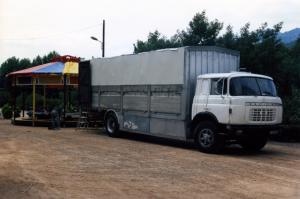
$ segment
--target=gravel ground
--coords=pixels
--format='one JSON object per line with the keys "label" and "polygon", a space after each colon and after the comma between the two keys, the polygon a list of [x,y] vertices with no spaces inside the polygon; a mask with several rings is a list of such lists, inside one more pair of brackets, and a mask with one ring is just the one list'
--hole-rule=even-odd
{"label": "gravel ground", "polygon": [[225,149],[223,154],[217,155],[205,154],[197,151],[192,144],[132,134],[127,134],[119,138],[111,138],[107,136],[100,130],[85,130],[65,129],[58,131],[51,131],[46,128],[14,126],[7,120],[0,120],[0,198],[300,198],[300,143],[282,143],[270,142],[261,152],[253,154],[247,153],[237,146],[229,147]]}

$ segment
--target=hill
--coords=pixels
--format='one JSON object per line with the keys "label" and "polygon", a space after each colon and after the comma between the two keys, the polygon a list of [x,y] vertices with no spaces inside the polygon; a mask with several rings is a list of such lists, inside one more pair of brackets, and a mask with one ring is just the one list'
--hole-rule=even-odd
{"label": "hill", "polygon": [[282,33],[281,32],[278,36],[282,41],[284,43],[288,45],[290,45],[294,43],[300,36],[300,28],[296,28],[294,29],[293,29],[289,31]]}

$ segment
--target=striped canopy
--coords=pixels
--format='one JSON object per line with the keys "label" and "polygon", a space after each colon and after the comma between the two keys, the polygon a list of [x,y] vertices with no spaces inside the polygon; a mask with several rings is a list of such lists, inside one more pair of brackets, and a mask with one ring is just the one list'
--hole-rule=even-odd
{"label": "striped canopy", "polygon": [[49,63],[33,67],[17,71],[13,72],[8,74],[8,76],[14,75],[21,76],[26,75],[24,76],[31,75],[52,75],[50,74],[57,75],[78,75],[78,63],[76,62],[53,62]]}

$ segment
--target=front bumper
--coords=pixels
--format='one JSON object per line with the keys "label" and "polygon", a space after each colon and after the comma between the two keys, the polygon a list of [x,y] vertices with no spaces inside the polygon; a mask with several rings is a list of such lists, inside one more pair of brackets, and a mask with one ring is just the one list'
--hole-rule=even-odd
{"label": "front bumper", "polygon": [[274,124],[276,125],[272,124],[274,125],[225,125],[225,128],[228,130],[234,130],[232,131],[241,130],[263,130],[268,131],[279,130],[281,128],[280,125],[281,124]]}
{"label": "front bumper", "polygon": [[269,134],[270,131],[275,131],[280,129],[282,125],[278,124],[274,125],[274,124],[272,125],[222,125],[222,132],[227,135],[235,137],[238,136],[259,134],[266,133],[264,134]]}

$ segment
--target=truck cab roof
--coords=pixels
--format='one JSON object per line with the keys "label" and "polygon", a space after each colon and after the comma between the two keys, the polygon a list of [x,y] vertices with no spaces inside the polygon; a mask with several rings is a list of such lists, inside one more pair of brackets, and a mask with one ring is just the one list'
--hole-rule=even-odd
{"label": "truck cab roof", "polygon": [[272,79],[272,78],[268,76],[257,74],[252,73],[248,72],[232,72],[228,73],[211,73],[200,75],[199,75],[197,79],[203,79],[220,78],[225,78],[240,77],[244,76],[249,77],[257,77],[269,79],[273,80]]}

